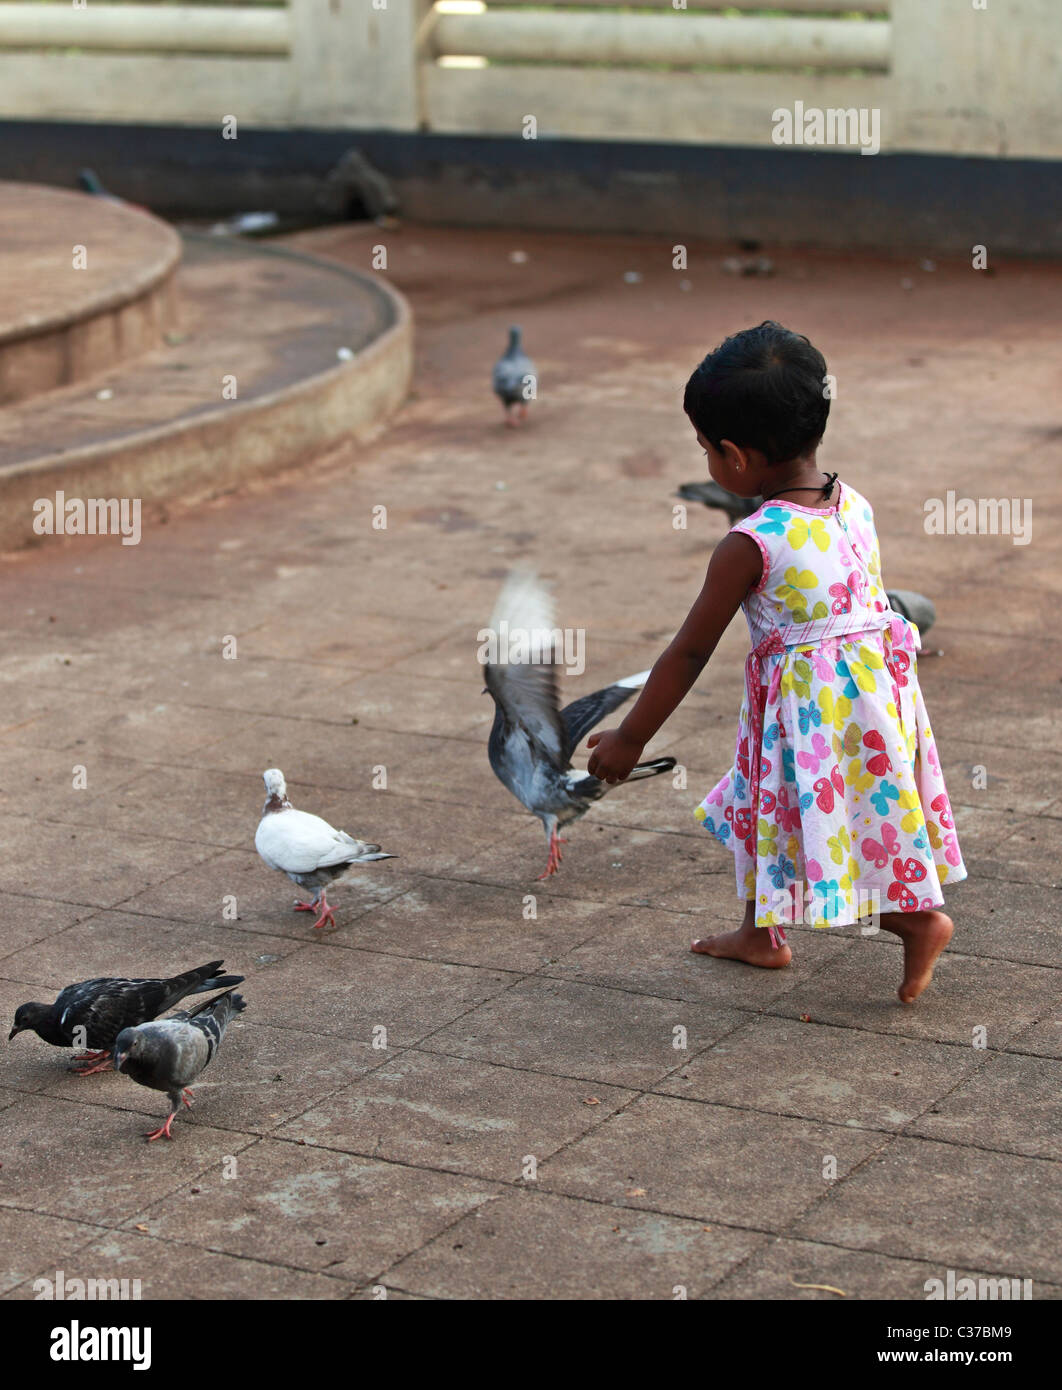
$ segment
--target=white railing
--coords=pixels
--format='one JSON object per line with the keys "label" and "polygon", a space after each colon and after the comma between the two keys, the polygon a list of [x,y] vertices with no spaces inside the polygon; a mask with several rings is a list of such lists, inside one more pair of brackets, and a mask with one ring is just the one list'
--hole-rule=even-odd
{"label": "white railing", "polygon": [[114,5],[87,3],[82,7],[49,3],[4,3],[0,5],[0,49],[34,49],[70,46],[88,50],[265,54],[288,54],[291,47],[291,13],[285,8],[214,6]]}
{"label": "white railing", "polygon": [[289,0],[285,6],[36,3],[0,2],[0,118],[215,125],[232,114],[246,126],[343,128],[525,136],[528,116],[534,116],[538,136],[756,146],[772,144],[774,111],[797,107],[880,112],[882,148],[1062,158],[1062,124],[1057,120],[1055,55],[1062,46],[1062,0],[1024,0],[1020,11],[999,3],[983,9],[955,0],[770,0],[771,14],[756,0],[712,4],[694,0],[637,0],[638,13],[611,7],[607,0],[554,0],[550,5],[447,0]]}
{"label": "white railing", "polygon": [[440,14],[429,32],[429,55],[478,55],[494,60],[635,66],[662,64],[673,68],[747,66],[793,69],[802,67],[887,69],[891,50],[891,31],[888,23],[857,23],[840,19],[724,17],[677,11],[656,15],[502,9],[476,14]]}

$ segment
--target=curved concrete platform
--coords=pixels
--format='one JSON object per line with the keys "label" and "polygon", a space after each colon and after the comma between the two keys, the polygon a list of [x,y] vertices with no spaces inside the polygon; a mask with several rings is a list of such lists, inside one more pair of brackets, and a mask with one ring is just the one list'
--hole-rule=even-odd
{"label": "curved concrete platform", "polygon": [[94,375],[158,346],[174,319],[173,279],[181,257],[181,240],[173,228],[140,209],[104,198],[30,184],[6,183],[2,186],[4,250],[0,262],[0,404],[17,401]]}
{"label": "curved concrete platform", "polygon": [[34,502],[63,490],[67,498],[137,498],[146,506],[172,499],[197,500],[219,495],[254,477],[285,469],[343,439],[369,436],[406,398],[412,369],[412,320],[404,299],[382,281],[340,265],[282,248],[189,234],[176,282],[181,318],[163,346],[83,383],[5,409],[0,447],[0,549],[10,549],[44,539],[33,532]]}

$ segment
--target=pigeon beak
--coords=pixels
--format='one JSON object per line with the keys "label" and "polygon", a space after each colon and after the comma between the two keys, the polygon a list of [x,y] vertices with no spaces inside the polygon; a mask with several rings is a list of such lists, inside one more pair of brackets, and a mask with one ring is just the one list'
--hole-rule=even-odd
{"label": "pigeon beak", "polygon": [[8,1036],[8,1040],[10,1041],[24,1029],[15,1024],[12,1028]]}
{"label": "pigeon beak", "polygon": [[121,1072],[123,1064],[126,1059],[128,1054],[115,1052],[112,1058],[113,1069],[117,1072]]}

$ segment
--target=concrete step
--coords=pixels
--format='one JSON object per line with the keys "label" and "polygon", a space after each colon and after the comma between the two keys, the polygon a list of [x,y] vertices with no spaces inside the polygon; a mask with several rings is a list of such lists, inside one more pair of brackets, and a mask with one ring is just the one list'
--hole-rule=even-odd
{"label": "concrete step", "polygon": [[173,278],[181,256],[181,240],[172,227],[141,210],[109,199],[28,184],[4,183],[0,194],[3,255],[0,259],[0,405],[24,399],[91,376],[158,346],[174,320]]}
{"label": "concrete step", "polygon": [[10,549],[42,539],[34,530],[34,502],[63,491],[67,497],[138,498],[144,506],[178,497],[189,501],[221,494],[253,476],[281,470],[347,437],[368,438],[406,397],[412,368],[412,323],[405,301],[382,281],[335,263],[281,247],[186,233],[183,260],[174,282],[179,315],[161,346],[79,383],[8,406],[0,415],[0,549]]}

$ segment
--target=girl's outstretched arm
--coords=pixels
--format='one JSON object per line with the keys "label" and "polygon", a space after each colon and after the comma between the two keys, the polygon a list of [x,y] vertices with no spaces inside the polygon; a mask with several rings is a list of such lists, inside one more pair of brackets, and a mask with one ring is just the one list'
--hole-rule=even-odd
{"label": "girl's outstretched arm", "polygon": [[762,555],[756,543],[738,531],[727,535],[713,553],[701,591],[677,635],[657,661],[634,706],[617,729],[592,733],[587,743],[592,750],[587,771],[610,784],[624,780],[641,757],[643,749],[685,697],[700,674],[749,589],[758,583],[762,574]]}

